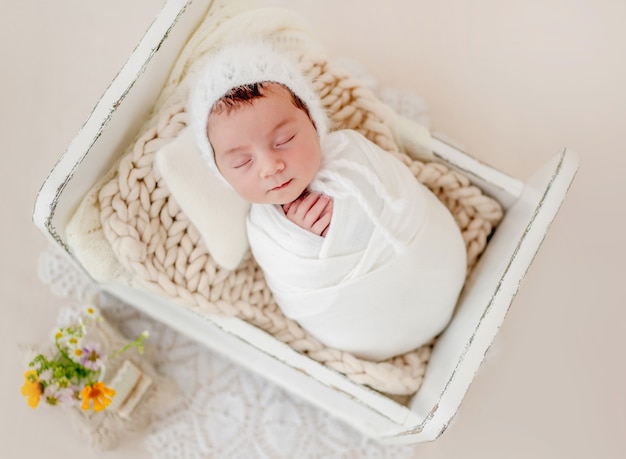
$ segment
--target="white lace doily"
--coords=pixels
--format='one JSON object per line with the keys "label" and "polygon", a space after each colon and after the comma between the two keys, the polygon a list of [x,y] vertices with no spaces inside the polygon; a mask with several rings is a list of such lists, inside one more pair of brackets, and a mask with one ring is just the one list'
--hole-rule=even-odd
{"label": "white lace doily", "polygon": [[146,445],[153,457],[161,459],[240,458],[244,459],[345,458],[410,459],[416,450],[409,446],[383,446],[362,435],[326,413],[295,397],[260,377],[236,365],[109,295],[101,294],[86,276],[70,263],[60,251],[51,248],[39,256],[39,275],[56,296],[77,302],[87,301],[99,294],[102,312],[125,336],[135,336],[147,329],[151,334],[147,344],[153,346],[158,354],[157,370],[165,376],[173,378],[181,389],[181,400],[169,411],[155,415],[146,437]]}
{"label": "white lace doily", "polygon": [[[238,366],[131,307],[110,296],[100,293],[95,285],[58,250],[52,248],[41,254],[39,262],[39,276],[57,297],[82,302],[99,295],[103,313],[125,336],[135,336],[147,329],[151,334],[147,344],[155,347],[159,357],[157,369],[163,375],[175,379],[182,393],[180,402],[167,412],[155,415],[146,437],[146,446],[154,458],[161,459],[258,459],[327,459],[342,458],[365,459],[408,459],[415,456],[415,446],[383,446],[364,436],[331,416],[258,376]],[[380,98],[401,114],[427,127],[429,123],[427,111],[422,99],[414,94],[391,89],[378,89],[376,83],[357,62],[344,58],[339,63],[354,75],[367,82],[369,87],[378,93]]]}

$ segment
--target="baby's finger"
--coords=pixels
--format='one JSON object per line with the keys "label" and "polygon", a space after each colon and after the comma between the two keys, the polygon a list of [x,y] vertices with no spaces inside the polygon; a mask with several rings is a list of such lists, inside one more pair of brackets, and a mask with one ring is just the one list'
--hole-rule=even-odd
{"label": "baby's finger", "polygon": [[310,193],[305,196],[300,204],[299,209],[300,213],[303,217],[311,211],[313,207],[315,207],[323,195],[316,193]]}
{"label": "baby's finger", "polygon": [[327,232],[330,225],[332,215],[331,212],[324,212],[320,217],[311,227],[311,231],[316,234],[323,236],[325,236]]}
{"label": "baby's finger", "polygon": [[317,193],[311,193],[299,198],[292,203],[289,209],[289,215],[299,220],[303,220],[310,209],[317,201],[320,195]]}
{"label": "baby's finger", "polygon": [[312,227],[315,222],[322,216],[326,208],[330,201],[329,197],[325,195],[318,195],[316,200],[306,213],[304,217],[304,222],[308,225]]}

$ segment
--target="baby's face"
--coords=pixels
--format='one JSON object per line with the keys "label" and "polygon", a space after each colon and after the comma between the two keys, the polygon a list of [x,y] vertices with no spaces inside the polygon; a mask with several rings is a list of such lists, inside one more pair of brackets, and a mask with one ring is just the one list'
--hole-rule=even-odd
{"label": "baby's face", "polygon": [[277,204],[285,204],[293,201],[299,197],[314,178],[320,168],[321,156],[319,137],[315,128],[307,113],[293,104],[291,93],[278,83],[266,84],[262,90],[263,96],[229,111],[224,110],[210,115],[207,128],[208,137],[213,148],[217,167],[229,184],[245,199],[254,203]]}

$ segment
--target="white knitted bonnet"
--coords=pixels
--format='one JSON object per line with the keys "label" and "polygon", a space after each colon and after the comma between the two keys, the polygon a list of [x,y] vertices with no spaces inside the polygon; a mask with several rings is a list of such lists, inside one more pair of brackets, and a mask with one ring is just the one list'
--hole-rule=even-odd
{"label": "white knitted bonnet", "polygon": [[284,85],[300,98],[305,105],[321,139],[327,134],[329,122],[319,97],[296,62],[273,48],[268,43],[252,43],[248,44],[234,44],[223,48],[208,59],[195,84],[191,91],[188,105],[189,121],[198,147],[204,160],[218,176],[222,177],[216,165],[212,147],[207,136],[207,126],[209,115],[216,102],[232,89],[244,85],[263,82],[274,82]]}

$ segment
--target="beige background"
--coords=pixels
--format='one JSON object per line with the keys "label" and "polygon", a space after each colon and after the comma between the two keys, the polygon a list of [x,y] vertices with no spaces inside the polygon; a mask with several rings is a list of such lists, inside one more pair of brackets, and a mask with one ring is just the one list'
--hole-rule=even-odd
{"label": "beige background", "polygon": [[[583,156],[580,171],[560,214],[525,280],[496,342],[494,355],[481,370],[452,426],[438,441],[416,447],[416,458],[552,458],[623,457],[626,420],[624,345],[625,300],[624,233],[626,93],[626,2],[619,0],[389,0],[383,2],[294,0],[279,2],[304,12],[332,55],[358,58],[383,85],[415,90],[428,104],[434,129],[447,135],[473,155],[523,180],[565,145]],[[4,213],[1,246],[2,260],[0,281],[2,358],[0,448],[1,457],[88,458],[148,458],[140,438],[129,442],[120,450],[98,456],[68,427],[65,415],[43,407],[32,413],[18,392],[22,381],[22,361],[17,345],[37,342],[46,337],[63,302],[55,298],[36,276],[37,257],[48,244],[31,222],[32,205],[40,185],[160,8],[163,0],[0,0],[0,36],[2,47],[0,134],[2,149],[1,181]]]}

